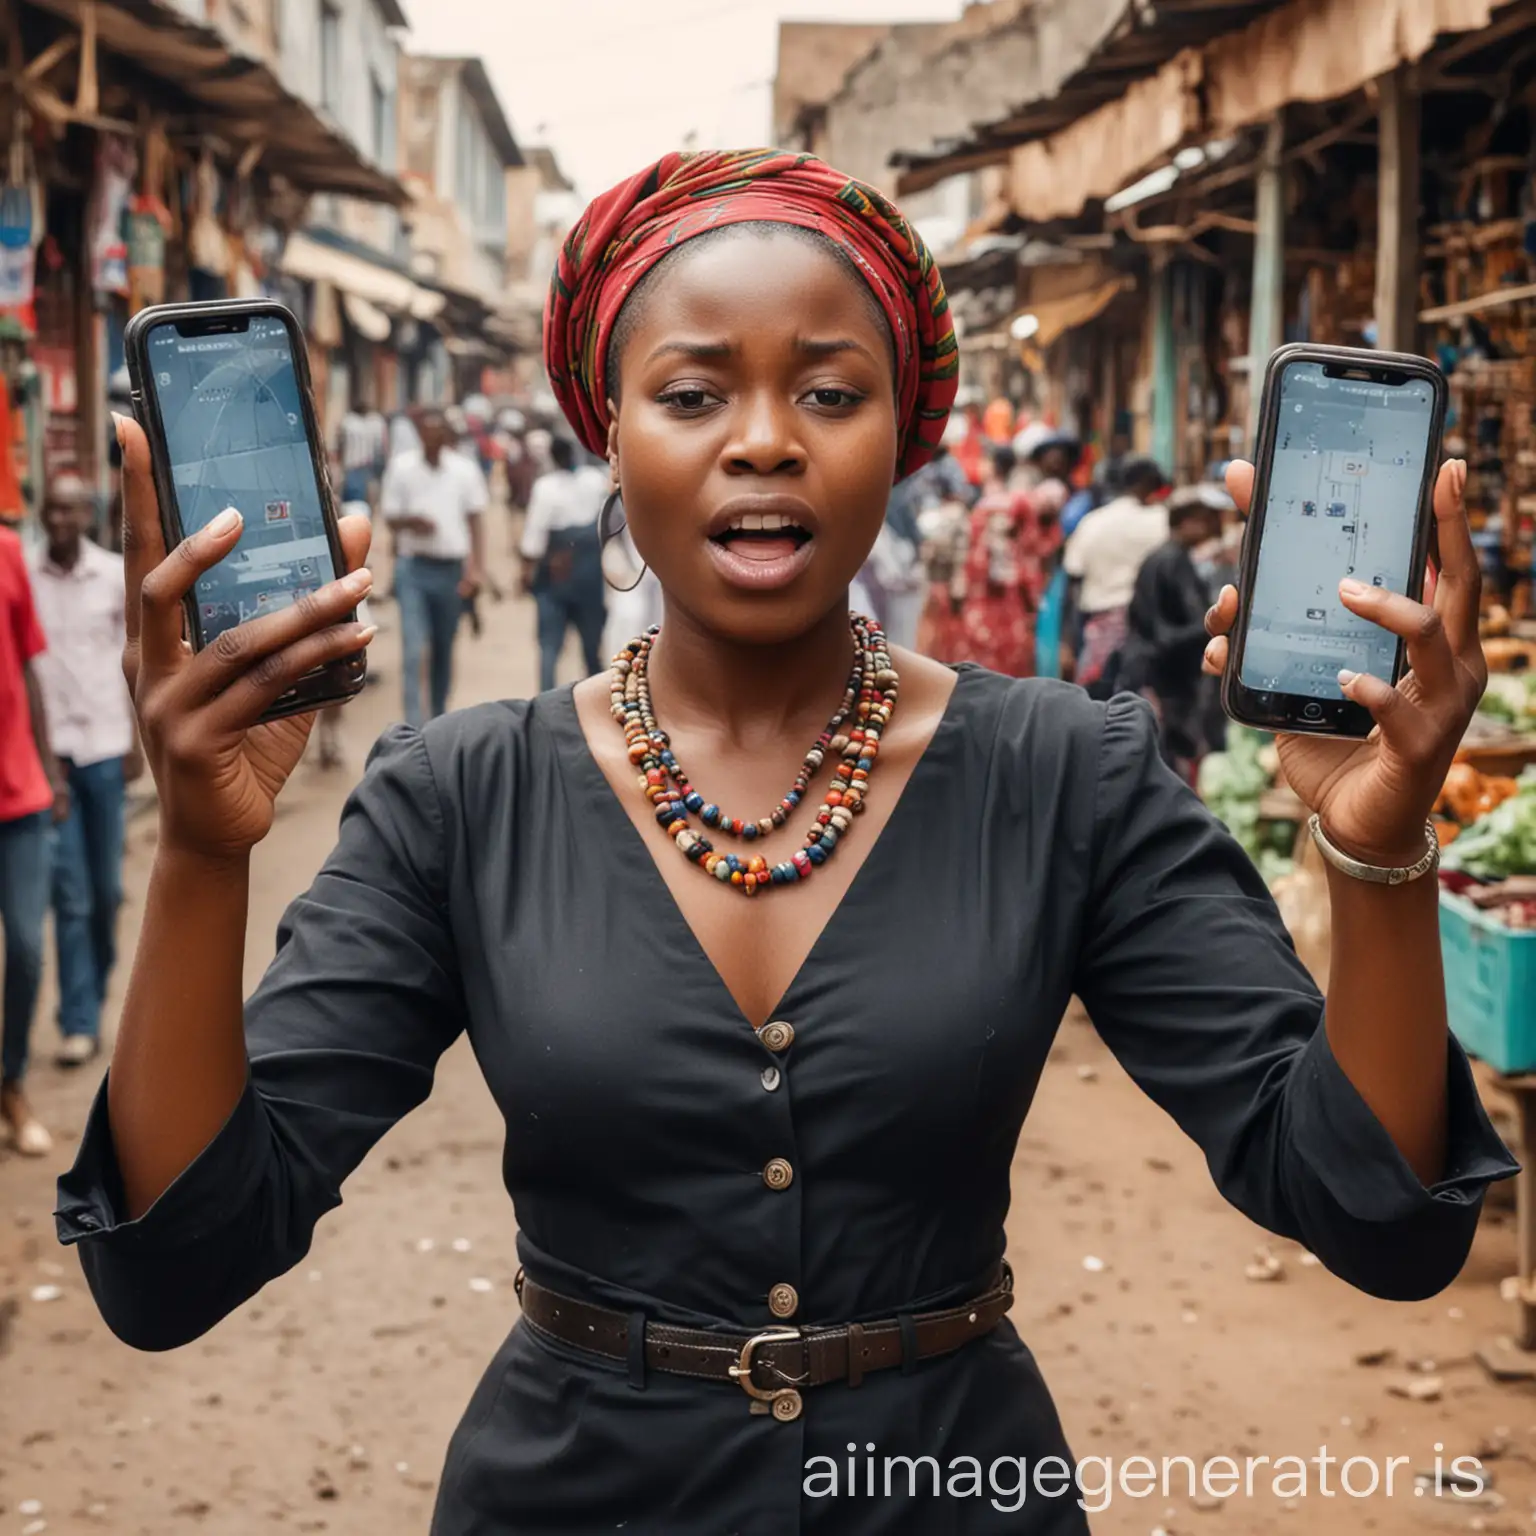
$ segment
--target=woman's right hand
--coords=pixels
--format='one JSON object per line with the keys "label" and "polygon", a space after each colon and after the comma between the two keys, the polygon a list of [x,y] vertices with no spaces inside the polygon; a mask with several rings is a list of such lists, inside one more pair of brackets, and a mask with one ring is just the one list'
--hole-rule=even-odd
{"label": "woman's right hand", "polygon": [[371,588],[371,575],[363,566],[372,533],[366,517],[341,518],[340,532],[350,574],[268,616],[229,628],[196,654],[183,638],[183,600],[199,578],[234,548],[241,525],[239,518],[220,517],[166,554],[146,437],[134,421],[118,417],[117,431],[123,457],[126,636],[124,670],[159,801],[161,847],[216,860],[242,857],[265,836],[273,821],[275,800],[303,753],[315,715],[309,713],[259,724],[261,715],[300,678],[320,665],[352,655],[368,644],[375,630],[346,618]]}

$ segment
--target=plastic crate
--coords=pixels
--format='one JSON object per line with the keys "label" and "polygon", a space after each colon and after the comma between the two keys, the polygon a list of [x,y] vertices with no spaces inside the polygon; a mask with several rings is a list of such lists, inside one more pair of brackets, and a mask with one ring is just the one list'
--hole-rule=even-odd
{"label": "plastic crate", "polygon": [[1466,1050],[1503,1073],[1536,1071],[1536,932],[1515,931],[1479,910],[1469,901],[1442,890],[1440,897],[1440,925],[1450,1027]]}

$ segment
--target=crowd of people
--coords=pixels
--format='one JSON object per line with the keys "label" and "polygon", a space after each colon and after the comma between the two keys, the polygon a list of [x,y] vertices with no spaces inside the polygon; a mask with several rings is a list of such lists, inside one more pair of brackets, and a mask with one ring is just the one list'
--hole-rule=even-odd
{"label": "crowd of people", "polygon": [[854,589],[852,605],[878,619],[893,641],[950,664],[972,663],[1012,677],[1066,678],[1100,699],[1128,689],[1149,699],[1161,721],[1163,753],[1171,766],[1192,781],[1202,755],[1221,746],[1223,721],[1213,681],[1201,676],[1205,612],[1234,571],[1242,521],[1215,465],[1203,482],[1175,489],[1157,461],[1127,451],[1121,439],[1100,459],[1076,437],[1042,422],[1020,423],[1007,401],[996,401],[979,417],[953,416],[935,459],[892,491],[884,529]]}

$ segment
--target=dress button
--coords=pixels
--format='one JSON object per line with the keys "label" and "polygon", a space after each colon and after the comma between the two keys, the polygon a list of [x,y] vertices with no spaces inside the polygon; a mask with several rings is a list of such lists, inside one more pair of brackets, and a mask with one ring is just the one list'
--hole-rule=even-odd
{"label": "dress button", "polygon": [[775,1066],[770,1066],[763,1069],[760,1075],[761,1084],[765,1090],[771,1092],[775,1091],[780,1087],[781,1077],[779,1069]]}
{"label": "dress button", "polygon": [[782,1053],[792,1045],[795,1035],[794,1027],[790,1023],[783,1021],[773,1021],[763,1026],[759,1032],[759,1038],[766,1048],[776,1054]]}
{"label": "dress button", "polygon": [[791,1422],[799,1417],[803,1407],[801,1395],[797,1390],[790,1389],[775,1398],[772,1405],[773,1416],[780,1422]]}
{"label": "dress button", "polygon": [[794,1315],[798,1309],[799,1303],[798,1293],[794,1287],[786,1282],[775,1285],[770,1291],[768,1298],[770,1311],[776,1318],[788,1318]]}
{"label": "dress button", "polygon": [[765,1167],[762,1174],[765,1184],[772,1190],[779,1191],[789,1188],[794,1176],[792,1166],[783,1158],[774,1158]]}

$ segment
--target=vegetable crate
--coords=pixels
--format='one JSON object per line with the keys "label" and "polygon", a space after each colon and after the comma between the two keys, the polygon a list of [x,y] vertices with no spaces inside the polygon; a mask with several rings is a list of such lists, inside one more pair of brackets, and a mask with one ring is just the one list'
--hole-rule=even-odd
{"label": "vegetable crate", "polygon": [[1536,1071],[1536,932],[1513,930],[1460,897],[1443,890],[1440,894],[1440,925],[1450,1027],[1467,1051],[1504,1074]]}

